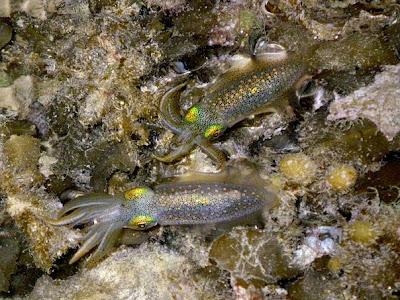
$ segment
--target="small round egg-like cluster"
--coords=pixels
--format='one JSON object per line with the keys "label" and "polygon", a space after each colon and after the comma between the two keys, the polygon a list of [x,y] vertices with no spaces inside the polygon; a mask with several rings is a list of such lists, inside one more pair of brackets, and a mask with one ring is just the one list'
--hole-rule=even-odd
{"label": "small round egg-like cluster", "polygon": [[327,173],[326,180],[327,182],[329,187],[333,190],[338,191],[345,191],[347,190],[354,185],[358,177],[358,176],[357,172],[353,166],[345,164],[341,165],[339,165],[330,169],[331,170]]}
{"label": "small round egg-like cluster", "polygon": [[349,237],[352,241],[364,244],[369,244],[373,243],[376,239],[378,235],[377,231],[375,229],[371,223],[365,221],[359,220],[353,223],[348,227],[348,231]]}
{"label": "small round egg-like cluster", "polygon": [[288,179],[296,183],[308,183],[316,176],[317,167],[315,163],[311,158],[304,154],[300,153],[296,153],[294,154],[290,154],[285,157],[279,162],[278,167],[279,171]]}
{"label": "small round egg-like cluster", "polygon": [[331,258],[330,258],[327,264],[328,269],[332,272],[335,273],[339,272],[342,268],[343,264],[342,259],[339,257],[333,257]]}

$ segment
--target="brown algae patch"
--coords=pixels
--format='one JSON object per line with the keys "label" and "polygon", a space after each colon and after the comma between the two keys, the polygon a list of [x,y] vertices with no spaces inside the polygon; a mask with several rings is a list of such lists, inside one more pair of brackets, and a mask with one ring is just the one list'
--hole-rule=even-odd
{"label": "brown algae patch", "polygon": [[344,97],[336,96],[334,101],[329,108],[330,113],[327,120],[337,120],[341,119],[354,120],[361,118],[365,118],[371,120],[390,142],[393,140],[400,130],[400,120],[398,116],[400,115],[400,108],[398,104],[398,99],[400,99],[400,65],[394,66],[385,66],[382,73],[376,75],[372,84],[366,87],[363,87]]}
{"label": "brown algae patch", "polygon": [[[0,181],[6,209],[24,233],[36,265],[48,271],[57,259],[76,245],[77,231],[47,226],[42,216],[56,218],[55,213],[61,206],[58,196],[67,189],[116,192],[140,184],[159,183],[160,178],[191,168],[195,170],[204,166],[204,157],[189,165],[163,166],[150,158],[156,147],[164,147],[166,142],[159,138],[165,133],[157,116],[160,97],[170,88],[187,81],[187,94],[204,94],[205,84],[217,77],[227,57],[249,46],[259,33],[267,32],[266,40],[302,55],[311,47],[316,51],[309,61],[315,79],[325,89],[323,104],[330,103],[330,107],[305,109],[293,125],[283,114],[278,125],[271,126],[266,115],[243,121],[224,134],[221,144],[235,150],[231,158],[233,165],[240,159],[248,159],[267,176],[271,176],[282,197],[280,204],[268,218],[264,230],[241,226],[211,241],[204,234],[196,238],[202,246],[183,253],[187,236],[194,238],[191,231],[163,228],[155,230],[151,243],[135,248],[120,249],[92,270],[84,269],[65,280],[55,272],[54,279],[44,275],[37,283],[31,299],[55,298],[126,297],[150,298],[154,297],[235,298],[309,299],[313,297],[384,298],[396,297],[399,292],[399,261],[400,245],[397,179],[378,184],[373,181],[385,169],[385,178],[392,178],[397,168],[393,158],[399,150],[398,72],[399,28],[397,12],[390,1],[264,1],[270,14],[266,14],[259,1],[129,1],[20,1],[13,6],[9,0],[0,0],[0,14],[7,30],[1,37],[0,94],[2,99]],[[300,156],[284,153],[266,146],[265,140],[284,135],[299,140]],[[309,263],[305,268],[293,268],[294,251],[310,240],[308,247],[303,259]],[[326,171],[341,165],[355,166],[356,174],[348,170],[330,183]],[[183,104],[183,109],[191,107],[198,99],[194,95]],[[331,241],[332,251],[323,252],[323,240]],[[381,201],[389,187],[391,196],[388,206]],[[61,257],[56,264],[62,266],[70,257]],[[200,255],[203,268],[197,265]]]}

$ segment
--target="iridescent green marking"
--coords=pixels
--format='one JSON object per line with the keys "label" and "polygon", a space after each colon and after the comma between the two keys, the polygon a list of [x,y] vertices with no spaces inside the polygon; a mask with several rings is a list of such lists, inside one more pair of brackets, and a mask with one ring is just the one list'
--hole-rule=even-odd
{"label": "iridescent green marking", "polygon": [[125,199],[130,200],[134,200],[139,198],[145,194],[147,193],[148,189],[146,188],[133,188],[135,189],[128,190],[125,194]]}
{"label": "iridescent green marking", "polygon": [[207,139],[216,137],[220,135],[223,131],[223,127],[220,125],[212,125],[211,127],[210,125],[204,133],[204,137],[207,138]]}
{"label": "iridescent green marking", "polygon": [[129,221],[129,225],[133,227],[137,227],[143,229],[145,229],[148,224],[154,223],[156,222],[154,218],[150,216],[146,215],[140,215],[133,218]]}
{"label": "iridescent green marking", "polygon": [[185,120],[190,123],[194,123],[198,121],[199,120],[199,116],[200,112],[198,107],[194,106],[186,113]]}

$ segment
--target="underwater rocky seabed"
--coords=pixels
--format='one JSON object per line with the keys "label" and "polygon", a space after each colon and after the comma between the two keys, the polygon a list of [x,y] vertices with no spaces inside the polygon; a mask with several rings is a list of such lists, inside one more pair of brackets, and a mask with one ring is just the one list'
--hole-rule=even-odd
{"label": "underwater rocky seabed", "polygon": [[[400,209],[399,205],[400,137],[400,11],[393,1],[317,1],[226,1],[40,0],[0,0],[0,169],[0,287],[1,297],[40,299],[392,299],[400,295]],[[166,150],[173,135],[162,126],[157,114],[160,98],[169,89],[184,81],[189,85],[181,95],[183,111],[204,95],[205,85],[224,70],[224,63],[229,55],[250,49],[257,38],[263,34],[270,43],[277,43],[296,53],[313,53],[307,59],[318,90],[317,97],[304,97],[293,103],[294,111],[290,116],[270,114],[243,121],[227,132],[216,143],[230,155],[230,165],[251,164],[279,191],[279,202],[270,211],[263,229],[243,225],[226,231],[220,236],[193,228],[175,227],[155,228],[140,245],[122,245],[94,268],[81,268],[79,263],[71,266],[67,263],[76,248],[80,230],[52,226],[43,221],[43,217],[55,218],[62,205],[61,193],[69,189],[117,193],[137,185],[158,183],[162,178],[191,171],[216,172],[212,162],[198,148],[179,163],[165,165],[153,159],[150,154]],[[138,243],[132,232],[126,231],[124,244]]]}

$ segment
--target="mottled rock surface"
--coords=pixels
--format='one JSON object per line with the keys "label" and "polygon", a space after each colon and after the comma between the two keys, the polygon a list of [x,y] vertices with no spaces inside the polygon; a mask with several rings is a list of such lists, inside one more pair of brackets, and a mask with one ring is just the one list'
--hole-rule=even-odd
{"label": "mottled rock surface", "polygon": [[[302,1],[126,0],[0,0],[0,257],[0,298],[26,297],[33,299],[316,299],[394,299],[400,295],[400,247],[399,188],[400,126],[399,93],[400,10],[395,0]],[[214,144],[229,155],[229,164],[239,167],[244,160],[278,191],[279,201],[264,216],[264,224],[234,227],[231,223],[219,228],[158,227],[140,237],[141,246],[128,229],[123,242],[134,246],[121,246],[91,270],[82,264],[67,265],[85,228],[54,227],[45,218],[54,218],[72,191],[118,193],[134,186],[155,184],[168,176],[196,171],[216,172],[216,166],[197,148],[180,162],[163,164],[153,159],[151,154],[168,147],[173,135],[165,128],[158,115],[160,100],[166,91],[185,81],[186,87],[179,96],[183,113],[206,94],[210,82],[227,69],[231,55],[238,53],[252,53],[261,35],[266,43],[278,44],[307,62],[311,79],[304,84],[281,111],[286,113],[263,114],[244,120],[226,132]]]}

